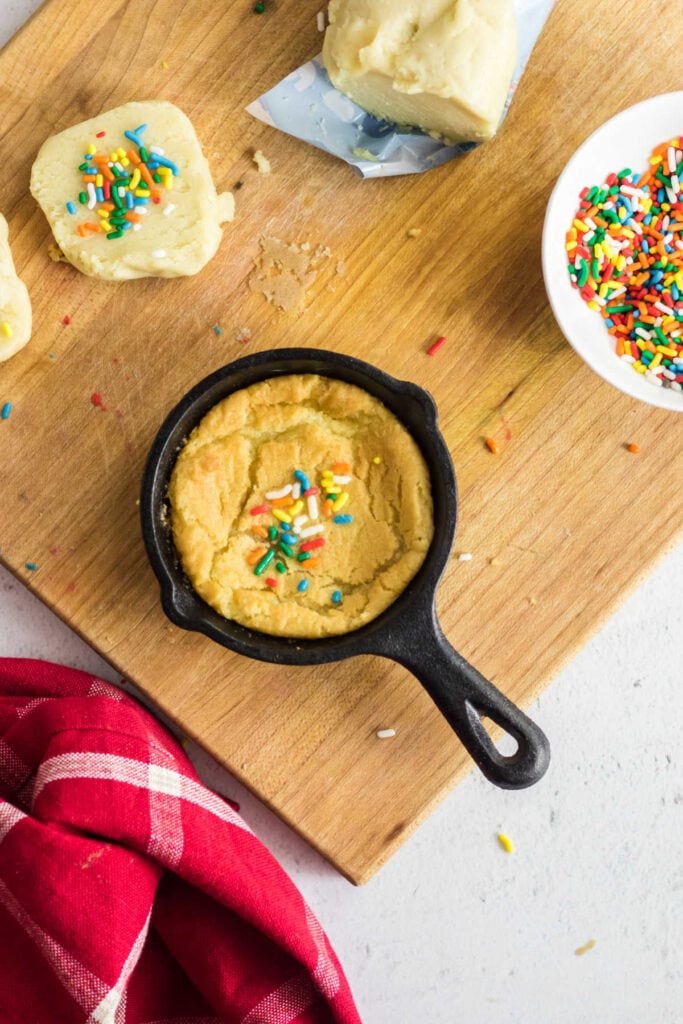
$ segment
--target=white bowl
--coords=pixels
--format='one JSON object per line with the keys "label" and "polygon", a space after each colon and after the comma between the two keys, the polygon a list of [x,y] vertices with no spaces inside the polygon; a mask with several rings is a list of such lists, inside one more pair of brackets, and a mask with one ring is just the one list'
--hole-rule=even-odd
{"label": "white bowl", "polygon": [[599,312],[590,310],[570,283],[564,240],[579,204],[579,192],[587,185],[602,184],[608,174],[629,167],[636,173],[645,171],[651,150],[664,141],[683,133],[683,92],[678,91],[654,97],[624,110],[596,130],[572,156],[559,178],[548,203],[543,232],[542,257],[545,286],[554,315],[563,333],[574,349],[599,376],[629,396],[658,407],[683,412],[683,392],[652,385],[615,354],[613,337],[609,335]]}

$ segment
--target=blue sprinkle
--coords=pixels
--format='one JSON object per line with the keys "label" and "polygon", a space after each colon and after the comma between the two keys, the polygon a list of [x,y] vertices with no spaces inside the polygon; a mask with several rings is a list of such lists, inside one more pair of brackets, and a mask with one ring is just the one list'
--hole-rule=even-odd
{"label": "blue sprinkle", "polygon": [[219,325],[218,326],[217,324],[213,326],[213,330],[216,336],[221,336],[223,332]]}
{"label": "blue sprinkle", "polygon": [[49,356],[50,359],[55,359],[56,357],[56,353],[50,353]]}
{"label": "blue sprinkle", "polygon": [[126,206],[128,210],[133,210],[135,203],[135,198],[131,192],[126,192]]}
{"label": "blue sprinkle", "polygon": [[294,545],[298,543],[300,539],[298,535],[286,532],[287,531],[281,531],[280,538],[286,543],[290,545]]}
{"label": "blue sprinkle", "polygon": [[131,222],[127,221],[120,224],[120,229],[123,230],[128,230],[132,229],[133,226]]}
{"label": "blue sprinkle", "polygon": [[332,602],[335,604],[340,604],[342,600],[342,596],[341,591],[337,590],[332,594]]}
{"label": "blue sprinkle", "polygon": [[306,592],[309,586],[309,581],[304,579],[299,582],[297,589],[300,593]]}
{"label": "blue sprinkle", "polygon": [[353,516],[348,514],[338,514],[333,517],[333,521],[338,524],[348,524],[353,522]]}
{"label": "blue sprinkle", "polygon": [[672,283],[671,290],[673,299],[678,302],[680,295],[678,288],[675,283]]}
{"label": "blue sprinkle", "polygon": [[85,153],[84,158],[86,161],[92,161],[93,157],[92,158],[92,154],[86,154]]}
{"label": "blue sprinkle", "polygon": [[310,483],[309,479],[303,471],[297,469],[294,473],[295,478],[300,482],[303,491],[310,489]]}
{"label": "blue sprinkle", "polygon": [[0,415],[0,419],[4,420],[8,419],[12,409],[12,402],[6,402],[3,406]]}
{"label": "blue sprinkle", "polygon": [[179,176],[179,171],[177,165],[172,161],[165,157],[157,154],[153,154],[158,165],[162,165],[170,168],[174,176]]}
{"label": "blue sprinkle", "polygon": [[139,138],[136,132],[128,131],[124,131],[124,136],[133,142],[139,147],[143,147],[143,142]]}
{"label": "blue sprinkle", "polygon": [[151,160],[153,161],[149,161],[147,165],[149,169],[153,171],[155,170],[160,166],[158,161],[156,160]]}
{"label": "blue sprinkle", "polygon": [[147,124],[142,124],[135,129],[135,134],[140,134],[144,132],[147,128]]}
{"label": "blue sprinkle", "polygon": [[98,202],[100,203],[104,202],[104,193],[102,188],[98,187],[96,190],[96,197]]}
{"label": "blue sprinkle", "polygon": [[135,197],[135,205],[139,205],[144,206],[148,205],[149,201],[147,197]]}
{"label": "blue sprinkle", "polygon": [[652,220],[652,216],[651,214],[647,214],[643,219],[643,223],[646,225],[650,225]]}
{"label": "blue sprinkle", "polygon": [[30,570],[31,571],[37,571],[38,567],[36,563],[32,562],[26,562],[25,565],[26,569]]}
{"label": "blue sprinkle", "polygon": [[76,207],[73,202],[69,201],[66,204],[67,211],[73,216],[76,212]]}
{"label": "blue sprinkle", "polygon": [[[605,324],[608,328],[612,328],[614,325],[614,321],[610,318],[606,318],[605,320]],[[335,520],[336,522],[336,518],[335,516]]]}
{"label": "blue sprinkle", "polygon": [[646,254],[649,253],[649,242],[645,239],[644,239],[641,244],[643,250]]}

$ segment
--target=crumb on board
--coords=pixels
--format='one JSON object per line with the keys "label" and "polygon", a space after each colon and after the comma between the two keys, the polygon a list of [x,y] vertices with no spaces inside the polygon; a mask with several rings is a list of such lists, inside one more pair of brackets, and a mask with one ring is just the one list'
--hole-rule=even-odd
{"label": "crumb on board", "polygon": [[575,956],[582,956],[589,951],[595,947],[596,943],[596,939],[591,939],[580,947],[575,950]]}
{"label": "crumb on board", "polygon": [[641,449],[636,443],[630,443],[626,445],[627,451],[632,454],[640,454]]}
{"label": "crumb on board", "polygon": [[214,324],[212,328],[213,331],[216,336],[221,336],[223,332],[221,327],[217,324]]}
{"label": "crumb on board", "polygon": [[103,403],[102,397],[99,392],[93,392],[91,395],[91,402],[94,407],[99,408],[103,411],[106,411],[106,407]]}
{"label": "crumb on board", "polygon": [[68,326],[70,325],[72,321],[71,316],[67,314],[63,317],[61,322],[63,326]]}
{"label": "crumb on board", "polygon": [[260,174],[269,174],[271,171],[271,164],[260,149],[256,149],[253,154],[252,159],[256,166]]}
{"label": "crumb on board", "polygon": [[324,32],[326,27],[326,14],[325,10],[320,10],[317,14],[316,18],[317,28],[319,32]]}
{"label": "crumb on board", "polygon": [[498,833],[497,837],[499,844],[506,853],[510,854],[514,852],[514,846],[510,838],[506,834],[501,832],[502,833]]}
{"label": "crumb on board", "polygon": [[167,70],[169,69],[169,65],[167,61],[161,61],[161,68],[165,70]]}
{"label": "crumb on board", "polygon": [[490,437],[486,437],[485,442],[486,446],[493,455],[497,455],[501,453],[498,445],[494,438]]}
{"label": "crumb on board", "polygon": [[48,244],[48,255],[51,260],[55,262],[62,262],[67,263],[69,262],[61,249],[56,242],[53,241]]}
{"label": "crumb on board", "polygon": [[377,730],[376,734],[377,738],[381,739],[385,739],[392,738],[396,735],[396,730],[392,728],[387,728],[383,729]]}
{"label": "crumb on board", "polygon": [[265,236],[259,240],[260,252],[248,282],[250,290],[263,295],[267,301],[287,313],[302,313],[305,309],[308,290],[314,284],[321,261],[332,256],[329,247],[319,245],[313,251],[309,242],[300,244],[289,243],[277,238]]}
{"label": "crumb on board", "polygon": [[472,561],[473,557],[472,553],[466,552],[458,553],[457,557],[458,561],[463,562],[467,562]]}
{"label": "crumb on board", "polygon": [[343,260],[338,260],[335,266],[335,273],[341,276],[345,273],[346,269],[345,264]]}
{"label": "crumb on board", "polygon": [[236,340],[240,343],[246,343],[252,339],[252,333],[250,329],[246,327],[240,327],[237,332],[236,336]]}
{"label": "crumb on board", "polygon": [[414,227],[407,229],[406,236],[407,238],[412,239],[416,238],[422,233],[422,229]]}

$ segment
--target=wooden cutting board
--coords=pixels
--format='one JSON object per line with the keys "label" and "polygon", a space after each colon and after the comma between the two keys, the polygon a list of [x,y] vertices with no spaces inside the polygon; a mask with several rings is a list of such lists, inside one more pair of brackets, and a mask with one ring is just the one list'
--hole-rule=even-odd
{"label": "wooden cutting board", "polygon": [[[250,351],[282,346],[322,346],[368,359],[433,391],[460,482],[461,522],[454,552],[472,552],[471,562],[451,561],[439,593],[444,630],[459,650],[513,699],[526,707],[678,537],[683,519],[681,418],[631,401],[597,379],[565,343],[548,310],[539,268],[542,219],[551,187],[572,150],[601,122],[634,101],[679,87],[682,26],[662,0],[643,5],[560,0],[533,55],[499,139],[429,174],[363,183],[341,162],[254,121],[244,106],[321,48],[315,19],[321,1],[279,0],[257,17],[249,0],[226,0],[217,8],[197,0],[50,0],[0,54],[0,207],[9,219],[16,260],[34,301],[35,333],[30,346],[0,369],[0,402],[13,402],[11,418],[1,423],[2,561],[69,624],[354,882],[363,883],[378,869],[471,766],[466,754],[411,675],[397,666],[372,658],[301,670],[252,663],[168,623],[140,539],[136,501],[144,458],[168,408],[201,376]],[[27,191],[32,160],[46,136],[127,100],[148,98],[176,101],[193,120],[221,190],[240,180],[236,217],[216,258],[197,278],[100,284],[48,258],[49,227]],[[286,317],[246,287],[261,236],[267,235],[331,248],[302,317]],[[272,175],[259,175],[250,158],[257,146],[271,159]],[[449,341],[434,358],[425,349],[442,333]],[[393,741],[376,740],[381,726],[397,729]],[[483,444],[489,435],[501,446],[497,458]],[[236,341],[241,326],[253,332],[249,344]],[[100,392],[107,411],[93,407],[91,393]],[[641,445],[639,458],[624,451],[628,441]],[[586,679],[586,713],[589,709],[594,679]],[[552,734],[555,748],[572,738]]]}

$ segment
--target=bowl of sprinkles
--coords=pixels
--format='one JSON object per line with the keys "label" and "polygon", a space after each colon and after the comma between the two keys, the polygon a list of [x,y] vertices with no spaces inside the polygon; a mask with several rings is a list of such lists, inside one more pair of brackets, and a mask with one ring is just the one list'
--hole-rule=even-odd
{"label": "bowl of sprinkles", "polygon": [[625,110],[600,127],[573,155],[556,184],[548,205],[543,232],[543,270],[548,297],[557,322],[572,347],[599,376],[629,396],[661,408],[683,412],[683,91],[655,97]]}

